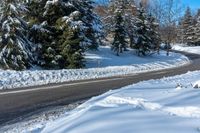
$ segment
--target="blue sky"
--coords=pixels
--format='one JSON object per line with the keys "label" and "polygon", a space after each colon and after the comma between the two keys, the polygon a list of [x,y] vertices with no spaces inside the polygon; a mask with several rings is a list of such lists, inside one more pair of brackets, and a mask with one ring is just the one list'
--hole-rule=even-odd
{"label": "blue sky", "polygon": [[[184,5],[184,7],[190,6],[193,10],[195,10],[199,8],[200,8],[200,0],[180,0]],[[105,0],[94,0],[97,1],[107,1]]]}
{"label": "blue sky", "polygon": [[196,9],[200,8],[200,0],[182,0],[182,1],[185,6],[189,6],[193,9],[195,10]]}

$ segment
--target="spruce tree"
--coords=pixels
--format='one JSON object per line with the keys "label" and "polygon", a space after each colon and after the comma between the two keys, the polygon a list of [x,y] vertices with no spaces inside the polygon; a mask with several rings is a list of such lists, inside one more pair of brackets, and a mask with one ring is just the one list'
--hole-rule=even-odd
{"label": "spruce tree", "polygon": [[64,59],[63,61],[65,69],[66,68],[82,68],[84,66],[83,63],[83,57],[82,53],[83,51],[80,45],[81,39],[79,37],[79,33],[78,28],[74,29],[67,27],[65,27],[70,29],[65,30],[65,33],[63,35],[63,36],[65,39],[66,40],[62,43],[61,50],[61,54]]}
{"label": "spruce tree", "polygon": [[[84,15],[81,14],[75,6],[73,1],[67,0],[69,1],[64,1],[60,0],[56,1],[48,0],[43,0],[41,1],[34,1],[30,4],[32,9],[39,8],[40,13],[38,13],[42,15],[37,16],[33,14],[33,18],[31,18],[30,22],[34,22],[31,27],[30,37],[33,42],[40,44],[41,48],[40,53],[40,60],[39,64],[43,67],[50,69],[73,68],[81,68],[83,65],[82,60],[83,56],[82,54],[81,41],[83,40],[84,32],[85,27],[81,19]],[[79,30],[73,30],[77,28]],[[42,6],[39,5],[44,5]]]}
{"label": "spruce tree", "polygon": [[161,40],[160,36],[158,32],[159,25],[156,21],[154,17],[150,14],[150,16],[149,14],[147,21],[148,19],[148,35],[150,38],[150,47],[151,51],[157,51],[158,54],[159,52],[160,44]]}
{"label": "spruce tree", "polygon": [[83,61],[83,49],[85,49],[81,46],[81,42],[84,38],[81,35],[80,31],[84,24],[81,20],[80,22],[81,14],[79,11],[74,11],[67,17],[65,17],[57,21],[58,24],[59,22],[59,26],[61,26],[63,30],[63,32],[61,36],[59,36],[58,41],[58,45],[60,46],[61,56],[62,56],[64,60],[63,59],[64,68],[81,68],[84,66]]}
{"label": "spruce tree", "polygon": [[200,9],[198,9],[196,14],[194,15],[193,20],[193,24],[196,25],[199,17],[200,15]]}
{"label": "spruce tree", "polygon": [[138,18],[137,23],[136,21],[137,31],[136,29],[137,37],[138,37],[137,40],[135,47],[137,49],[137,53],[140,57],[141,55],[146,56],[148,54],[150,54],[151,50],[151,43],[152,41],[150,36],[149,33],[150,27],[149,29],[148,23],[147,16],[141,3],[140,6]]}
{"label": "spruce tree", "polygon": [[193,18],[191,14],[191,9],[188,7],[183,18],[182,23],[182,30],[183,42],[189,45],[193,45],[194,43],[194,37],[193,39],[194,35],[193,37],[194,34],[193,25],[194,27],[193,22],[194,22]]}
{"label": "spruce tree", "polygon": [[20,0],[5,0],[1,2],[0,13],[1,13],[0,20],[0,68],[7,69],[22,70],[31,67],[32,63],[34,63],[35,58],[34,49],[35,51],[35,46],[28,40],[26,35],[27,31],[27,23],[23,20],[22,15],[22,14],[28,10],[22,5]]}
{"label": "spruce tree", "polygon": [[125,16],[125,30],[129,38],[129,45],[132,49],[133,48],[136,42],[135,43],[136,33],[136,22],[137,18],[136,18],[138,10],[134,1],[131,0],[127,0],[124,16]]}
{"label": "spruce tree", "polygon": [[[50,27],[52,26],[48,24],[47,19],[44,14],[45,10],[45,7],[47,0],[32,0],[27,3],[28,6],[30,11],[32,11],[27,18],[29,22],[30,31],[29,32],[29,38],[31,41],[39,46],[38,53],[39,54],[37,64],[41,66],[42,67],[49,68],[53,68],[54,64],[54,60],[56,53],[55,49],[52,47],[54,36],[54,30],[56,28]],[[56,65],[55,67],[57,67]]]}
{"label": "spruce tree", "polygon": [[80,20],[84,23],[84,28],[79,32],[82,32],[82,37],[84,38],[81,42],[82,47],[85,49],[90,49],[97,50],[99,45],[103,45],[102,44],[101,40],[104,38],[102,27],[102,23],[98,15],[94,13],[94,1],[90,0],[79,0],[77,1],[71,0],[72,2],[72,3],[81,14],[81,16]]}
{"label": "spruce tree", "polygon": [[124,28],[124,21],[122,15],[122,13],[120,9],[117,9],[115,13],[115,22],[113,34],[114,34],[114,38],[111,49],[115,52],[116,52],[116,54],[118,57],[120,52],[121,53],[126,49],[127,45],[127,43],[125,39],[126,38],[126,34]]}
{"label": "spruce tree", "polygon": [[194,43],[196,46],[200,46],[200,15],[199,13],[199,17],[197,13],[196,23],[194,27],[193,26],[194,34],[193,35]]}

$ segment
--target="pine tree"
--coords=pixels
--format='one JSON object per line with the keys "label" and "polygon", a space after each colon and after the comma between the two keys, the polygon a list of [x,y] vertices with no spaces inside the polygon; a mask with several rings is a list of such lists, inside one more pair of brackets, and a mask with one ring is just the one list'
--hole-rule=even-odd
{"label": "pine tree", "polygon": [[77,29],[73,29],[69,28],[68,31],[67,29],[63,35],[64,36],[66,35],[67,38],[66,39],[63,43],[61,47],[62,51],[61,49],[61,54],[64,59],[65,59],[64,62],[65,65],[63,65],[67,68],[82,68],[84,66],[83,63],[83,57],[82,53],[83,51],[80,45],[81,39],[79,37],[79,32],[77,27]]}
{"label": "pine tree", "polygon": [[160,44],[161,40],[160,36],[158,32],[159,25],[156,21],[154,17],[150,14],[148,17],[148,35],[150,38],[150,47],[151,51],[156,51],[156,49],[158,54],[159,52]]}
{"label": "pine tree", "polygon": [[46,68],[59,68],[55,62],[55,58],[57,54],[56,49],[55,51],[56,46],[55,41],[52,41],[55,39],[57,31],[53,26],[48,23],[50,21],[49,18],[44,15],[44,13],[46,10],[46,8],[45,7],[47,2],[51,2],[50,1],[44,0],[31,0],[28,4],[29,10],[31,11],[28,17],[30,29],[29,34],[29,38],[31,41],[39,46],[40,46],[38,50],[39,57],[37,63],[39,65]]}
{"label": "pine tree", "polygon": [[196,21],[196,23],[194,27],[193,26],[194,34],[193,35],[194,43],[196,46],[200,46],[200,13],[198,16],[198,12],[196,18],[197,16]]}
{"label": "pine tree", "polygon": [[126,0],[110,0],[107,11],[107,15],[103,18],[104,22],[104,26],[105,24],[104,28],[107,34],[108,34],[112,35],[113,33],[113,29],[115,28],[116,20],[116,11],[121,10],[120,13],[121,11],[121,15],[123,19],[123,21],[125,20],[124,7],[125,5],[124,4]]}
{"label": "pine tree", "polygon": [[188,7],[183,18],[182,23],[182,30],[183,42],[189,45],[193,45],[194,44],[194,40],[193,36],[194,38],[193,34],[194,36],[193,27],[194,26],[193,23],[194,21],[192,16],[191,13],[191,9]]}
{"label": "pine tree", "polygon": [[[81,19],[85,16],[80,13],[74,4],[74,1],[67,0],[66,2],[61,0],[54,1],[50,0],[44,0],[40,1],[34,1],[30,4],[32,9],[35,9],[41,12],[39,16],[33,14],[30,22],[34,22],[31,27],[30,37],[33,42],[41,45],[40,56],[40,61],[39,63],[42,67],[49,68],[59,69],[64,68],[80,68],[84,66],[82,61],[83,57],[82,53],[83,51],[81,46],[81,41],[86,39],[82,37],[86,34],[84,34],[85,26]],[[39,5],[44,5],[42,6]]]}
{"label": "pine tree", "polygon": [[196,25],[199,17],[200,15],[200,9],[198,9],[197,12],[193,18],[193,24]]}
{"label": "pine tree", "polygon": [[[72,59],[76,60],[82,60],[82,57],[78,58],[78,52],[80,57],[82,55],[83,49],[87,49],[89,48],[93,49],[97,49],[101,42],[102,35],[102,31],[101,22],[98,16],[93,13],[93,2],[90,0],[76,0],[78,1],[70,0],[37,0],[29,3],[31,10],[36,12],[31,13],[30,24],[31,27],[30,38],[33,42],[38,44],[41,48],[40,53],[40,65],[47,68],[72,68],[72,66],[76,68],[83,66],[83,65],[72,65]],[[73,48],[69,49],[73,51],[66,50],[65,45],[72,47],[73,45]],[[77,46],[82,48],[78,49],[74,47],[74,41]],[[70,52],[64,54],[62,50],[65,48],[65,52]],[[75,48],[76,49],[76,56],[73,54]],[[69,58],[69,55],[74,56],[73,58]],[[69,45],[69,42],[72,42],[72,45]],[[73,30],[78,28],[78,30]],[[82,64],[82,61],[79,62]]]}
{"label": "pine tree", "polygon": [[84,38],[81,42],[82,47],[85,49],[90,49],[97,50],[98,46],[103,44],[102,43],[101,41],[104,37],[104,33],[102,29],[102,23],[98,15],[94,13],[94,1],[90,0],[82,0],[74,1],[72,0],[72,3],[81,14],[81,20],[84,24],[84,29],[81,29],[82,35],[83,39]]}
{"label": "pine tree", "polygon": [[138,10],[134,1],[132,0],[124,0],[123,2],[123,6],[122,6],[124,11],[123,12],[124,20],[125,24],[124,25],[126,33],[129,39],[129,45],[132,49],[133,48],[136,42],[135,43],[136,33],[135,34],[136,26],[136,22],[137,18],[136,18]]}
{"label": "pine tree", "polygon": [[149,33],[150,27],[149,29],[147,17],[143,7],[141,3],[140,5],[139,13],[138,18],[138,19],[136,23],[137,28],[136,32],[138,37],[135,47],[137,49],[137,53],[140,57],[141,55],[145,56],[151,52],[151,43],[152,41],[150,36]]}
{"label": "pine tree", "polygon": [[[122,32],[125,39],[124,40],[129,39],[129,46],[132,48],[136,48],[138,52],[139,55],[147,55],[147,53],[151,53],[156,50],[159,52],[160,38],[160,36],[158,32],[158,28],[159,26],[155,19],[150,15],[146,15],[146,12],[143,7],[141,3],[141,7],[137,9],[135,2],[131,0],[111,0],[109,7],[109,13],[107,17],[106,15],[106,23],[107,29],[117,29],[116,26],[116,10],[120,9],[122,23],[121,26],[124,30],[123,31],[125,32]],[[114,33],[114,37],[116,36]],[[106,31],[110,32],[109,30]],[[116,46],[118,46],[117,43]]]}
{"label": "pine tree", "polygon": [[27,38],[26,34],[27,32],[27,23],[23,20],[22,15],[22,14],[28,10],[22,5],[20,0],[6,0],[1,2],[0,13],[1,13],[0,20],[0,67],[4,69],[9,69],[20,70],[25,69],[31,67],[32,63],[34,63],[35,57],[34,53],[35,47]]}
{"label": "pine tree", "polygon": [[81,34],[80,31],[83,27],[84,24],[81,20],[80,22],[81,14],[79,11],[74,11],[67,17],[65,17],[57,21],[59,24],[60,22],[59,26],[61,26],[63,30],[63,34],[60,36],[59,37],[58,44],[60,47],[61,54],[64,59],[64,61],[63,63],[65,68],[81,68],[84,66],[83,61],[83,49],[84,49],[81,45],[81,43],[84,38],[81,36],[79,35]]}
{"label": "pine tree", "polygon": [[116,52],[116,53],[118,57],[120,52],[121,53],[126,49],[127,45],[127,43],[125,39],[126,38],[126,34],[124,28],[124,21],[122,15],[122,13],[120,9],[119,9],[114,13],[116,13],[115,20],[115,25],[114,25],[115,27],[113,32],[114,36],[114,38],[111,49],[115,52]]}

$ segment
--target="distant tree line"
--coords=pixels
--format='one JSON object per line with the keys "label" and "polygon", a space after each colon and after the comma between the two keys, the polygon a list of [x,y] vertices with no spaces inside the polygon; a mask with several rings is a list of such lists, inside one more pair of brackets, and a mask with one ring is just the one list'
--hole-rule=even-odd
{"label": "distant tree line", "polygon": [[[146,13],[145,14],[147,21],[149,18],[149,16],[154,20],[157,24],[151,27],[155,27],[153,31],[157,33],[160,37],[160,43],[162,43],[166,44],[167,52],[168,55],[169,53],[169,48],[175,43],[183,43],[189,45],[200,45],[199,39],[200,37],[199,25],[200,25],[199,18],[200,12],[199,10],[195,13],[188,7],[185,9],[184,5],[182,4],[181,0],[153,0],[155,1],[147,0],[124,0],[126,1],[121,1],[123,9],[121,11],[123,15],[122,16],[127,24],[128,22],[128,27],[129,28],[125,28],[126,34],[125,32],[127,38],[128,35],[130,43],[129,41],[128,43],[132,46],[136,46],[136,42],[133,42],[137,35],[136,36],[137,33],[136,28],[137,30],[137,25],[135,20],[140,18],[138,13],[142,11]],[[120,3],[120,0],[113,1],[111,0],[102,0],[102,3],[106,3],[107,4],[102,4],[97,7],[96,10],[98,10],[98,14],[103,17],[103,21],[105,25],[105,28],[108,34],[113,33],[109,30],[113,29],[108,26],[109,25],[113,25],[114,19],[112,19],[112,21],[110,16],[114,16],[114,12],[109,12],[115,10],[119,11],[120,7],[121,6],[117,6],[116,5],[114,9],[113,3]],[[127,27],[127,26],[123,24],[124,27]],[[135,25],[133,26],[131,28],[131,25]],[[142,8],[139,6],[142,5]],[[127,5],[125,4],[128,3]],[[124,19],[127,18],[129,19]]]}
{"label": "distant tree line", "polygon": [[148,13],[146,9],[146,5],[145,1],[140,2],[142,3],[137,4],[135,1],[131,0],[109,0],[109,4],[103,5],[98,6],[96,9],[99,15],[102,16],[102,22],[103,20],[105,30],[108,37],[113,38],[111,49],[118,55],[124,51],[126,51],[128,47],[136,49],[137,54],[140,56],[145,56],[156,52],[157,50],[159,53],[159,47],[161,40],[160,41],[160,36],[158,31],[159,29],[159,25],[156,20],[156,19],[152,14]]}
{"label": "distant tree line", "polygon": [[191,9],[188,6],[187,8],[184,15],[181,19],[177,27],[177,41],[180,43],[186,44],[192,46],[200,46],[200,9],[198,10],[196,14],[192,15]]}

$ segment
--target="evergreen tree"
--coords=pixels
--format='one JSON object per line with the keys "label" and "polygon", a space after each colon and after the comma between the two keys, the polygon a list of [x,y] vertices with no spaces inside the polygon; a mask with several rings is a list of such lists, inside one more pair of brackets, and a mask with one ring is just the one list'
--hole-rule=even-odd
{"label": "evergreen tree", "polygon": [[151,48],[152,40],[149,34],[150,27],[148,26],[148,22],[146,14],[142,5],[143,4],[140,4],[139,15],[138,14],[138,19],[136,23],[137,28],[136,32],[138,37],[135,47],[137,49],[137,53],[140,57],[142,55],[144,56],[150,53],[151,52]]}
{"label": "evergreen tree", "polygon": [[83,28],[83,24],[84,25],[82,21],[80,21],[81,13],[78,11],[74,11],[67,17],[65,17],[61,19],[58,21],[60,24],[59,26],[61,26],[63,30],[63,33],[59,38],[58,44],[60,47],[61,54],[64,59],[64,63],[65,68],[81,68],[84,66],[83,61],[83,47],[81,46],[81,42],[84,38],[83,39],[81,35],[80,37],[80,29]]}
{"label": "evergreen tree", "polygon": [[196,21],[196,23],[193,29],[194,31],[194,35],[193,33],[194,38],[193,36],[194,42],[194,43],[196,46],[200,46],[200,13],[198,16],[198,12],[196,18],[197,16]]}
{"label": "evergreen tree", "polygon": [[115,26],[113,33],[114,33],[114,38],[111,49],[115,52],[116,52],[116,53],[118,57],[120,52],[121,53],[126,49],[127,43],[125,39],[126,38],[126,34],[124,28],[124,21],[122,15],[122,13],[120,9],[118,9],[117,11],[116,9],[115,23],[114,27]]}
{"label": "evergreen tree", "polygon": [[82,32],[82,37],[84,38],[81,42],[82,47],[85,49],[90,49],[97,50],[98,46],[101,45],[102,45],[102,43],[101,41],[104,37],[102,29],[102,23],[99,17],[94,12],[94,1],[90,0],[79,0],[75,1],[71,0],[73,5],[76,7],[81,14],[81,18],[80,18],[83,23],[84,23],[84,28],[79,32]]}
{"label": "evergreen tree", "polygon": [[61,47],[61,54],[64,59],[65,59],[64,62],[65,65],[63,65],[67,68],[82,68],[84,66],[83,63],[83,57],[82,53],[83,51],[80,45],[81,39],[79,37],[79,33],[78,28],[76,29],[69,28],[67,31],[66,29],[64,34],[63,35],[65,39],[66,37],[66,39],[63,43]]}
{"label": "evergreen tree", "polygon": [[1,2],[0,13],[1,13],[0,20],[0,67],[4,69],[11,69],[20,70],[28,68],[34,63],[35,57],[34,53],[35,47],[27,38],[26,34],[27,32],[27,23],[23,20],[22,15],[22,14],[28,10],[22,5],[20,0],[5,0]]}
{"label": "evergreen tree", "polygon": [[193,25],[196,25],[199,17],[200,15],[200,9],[198,9],[196,14],[195,15],[193,19]]}
{"label": "evergreen tree", "polygon": [[194,43],[194,37],[193,39],[194,35],[193,25],[194,27],[193,22],[194,22],[193,18],[191,14],[191,9],[188,7],[183,18],[182,23],[182,30],[183,42],[189,45],[193,45]]}
{"label": "evergreen tree", "polygon": [[[30,4],[32,9],[37,8],[42,14],[37,17],[33,14],[33,18],[31,18],[31,22],[36,21],[32,25],[30,35],[32,41],[41,45],[40,56],[40,65],[46,68],[52,68],[56,69],[65,68],[79,68],[83,66],[82,59],[83,58],[81,46],[82,36],[84,33],[85,26],[81,20],[82,16],[73,3],[73,1],[65,1],[59,0],[55,1],[49,0],[44,0],[40,1],[34,1]],[[40,5],[40,4],[44,6],[43,9]],[[78,30],[73,30],[77,28],[79,26]]]}
{"label": "evergreen tree", "polygon": [[136,5],[134,1],[129,1],[126,8],[126,12],[124,16],[125,16],[125,29],[129,38],[130,43],[130,47],[133,48],[136,42],[135,43],[136,33],[136,24],[137,18],[136,18],[138,10],[137,9]]}
{"label": "evergreen tree", "polygon": [[116,12],[120,10],[123,21],[125,20],[124,8],[125,4],[124,4],[126,0],[110,0],[107,11],[108,12],[104,19],[105,23],[104,26],[105,24],[105,29],[107,33],[112,35],[113,33],[113,29],[115,28],[116,20]]}
{"label": "evergreen tree", "polygon": [[[38,44],[42,48],[38,50],[40,53],[39,64],[44,67],[49,68],[73,68],[71,67],[80,68],[82,65],[82,57],[79,58],[78,55],[82,56],[83,49],[97,49],[101,42],[102,35],[102,31],[101,22],[97,15],[93,13],[93,2],[90,0],[76,0],[78,1],[70,0],[35,0],[37,1],[32,0],[29,4],[30,10],[34,10],[29,18],[30,22],[30,38],[33,42]],[[81,64],[75,63],[73,66],[73,62],[78,62],[79,60]],[[76,43],[78,48],[74,47]],[[74,57],[69,58],[70,55]],[[77,28],[79,30],[73,30]],[[72,45],[69,45],[71,41]],[[70,49],[66,49],[67,46]],[[64,53],[63,50],[68,53]],[[77,54],[71,54],[75,52]],[[74,59],[74,61],[71,60]]]}
{"label": "evergreen tree", "polygon": [[55,39],[54,35],[55,35],[56,30],[52,25],[48,25],[50,24],[46,21],[51,21],[44,15],[46,3],[49,1],[45,0],[31,0],[28,4],[29,10],[31,11],[28,17],[30,29],[29,34],[29,39],[34,43],[38,45],[40,49],[38,49],[39,56],[37,64],[43,67],[48,68],[57,68],[59,67],[54,64],[55,62],[54,60],[57,54],[55,48],[55,43],[53,40]]}
{"label": "evergreen tree", "polygon": [[[135,2],[131,0],[111,0],[109,7],[109,14],[106,18],[106,25],[108,29],[112,29],[116,30],[118,26],[116,25],[117,19],[116,14],[116,10],[120,10],[121,18],[120,18],[122,22],[120,29],[124,32],[120,32],[122,33],[124,37],[124,41],[129,39],[129,46],[132,48],[136,48],[138,52],[139,55],[147,55],[147,53],[152,53],[150,52],[157,50],[159,53],[160,37],[158,30],[159,26],[154,17],[150,15],[148,16],[145,11],[141,3],[141,7],[137,9]],[[116,36],[115,31],[114,33],[113,31],[114,39]],[[119,43],[119,41],[117,41],[116,46],[117,47]]]}
{"label": "evergreen tree", "polygon": [[63,68],[67,68],[63,64],[64,57],[62,57],[60,47],[61,47],[61,43],[58,42],[60,42],[59,37],[63,35],[64,31],[62,24],[60,21],[63,17],[67,16],[72,12],[75,10],[73,6],[64,2],[61,0],[54,1],[48,0],[46,3],[44,12],[43,13],[44,21],[46,24],[45,28],[50,32],[44,32],[48,34],[47,42],[43,44],[43,46],[42,50],[43,56],[41,56],[45,63],[44,66],[48,68],[56,68],[58,69]]}
{"label": "evergreen tree", "polygon": [[148,33],[149,38],[150,36],[150,47],[151,51],[156,51],[156,49],[158,54],[159,52],[160,44],[161,40],[160,36],[158,32],[159,24],[158,24],[153,16],[149,15],[148,18],[148,30],[149,28]]}

